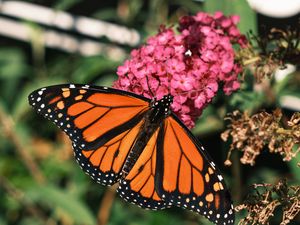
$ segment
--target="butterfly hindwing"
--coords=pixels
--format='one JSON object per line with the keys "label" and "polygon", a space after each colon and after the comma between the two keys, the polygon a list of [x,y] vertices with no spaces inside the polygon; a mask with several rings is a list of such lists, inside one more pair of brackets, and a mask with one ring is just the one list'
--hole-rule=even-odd
{"label": "butterfly hindwing", "polygon": [[41,114],[53,122],[63,130],[71,138],[76,159],[83,170],[98,182],[104,185],[111,185],[117,182],[121,175],[122,168],[130,149],[136,138],[143,120],[143,116],[149,105],[148,100],[130,93],[104,87],[100,87],[76,85],[60,85],[47,87],[34,91],[29,97],[29,103]]}
{"label": "butterfly hindwing", "polygon": [[135,126],[121,133],[110,140],[103,145],[97,148],[79,148],[73,144],[73,147],[76,160],[82,169],[84,171],[94,180],[98,183],[109,186],[119,181],[122,175],[122,169],[127,158],[130,150],[134,144],[138,135],[141,126],[144,120],[138,122]]}
{"label": "butterfly hindwing", "polygon": [[120,181],[120,185],[117,190],[121,197],[128,201],[146,209],[152,209],[154,210],[161,209],[171,206],[161,199],[161,197],[157,193],[156,187],[157,181],[156,169],[157,155],[157,140],[158,134],[160,129],[158,128],[149,140],[146,146],[143,150],[141,154],[137,159],[133,167],[130,171],[125,178]]}
{"label": "butterfly hindwing", "polygon": [[168,116],[165,120],[162,130],[159,134],[157,145],[159,155],[157,158],[157,169],[159,176],[158,193],[165,202],[170,202],[174,205],[191,210],[203,215],[211,221],[217,224],[234,224],[234,214],[230,196],[222,176],[217,168],[200,144],[185,126],[174,116]]}
{"label": "butterfly hindwing", "polygon": [[234,215],[230,197],[222,176],[210,158],[205,152],[203,148],[194,137],[181,123],[174,115],[166,118],[164,123],[159,126],[147,143],[141,154],[136,160],[135,164],[125,178],[121,179],[118,191],[122,198],[143,208],[150,209],[161,209],[171,207],[172,205],[188,209],[203,215],[211,221],[217,224],[234,224]]}

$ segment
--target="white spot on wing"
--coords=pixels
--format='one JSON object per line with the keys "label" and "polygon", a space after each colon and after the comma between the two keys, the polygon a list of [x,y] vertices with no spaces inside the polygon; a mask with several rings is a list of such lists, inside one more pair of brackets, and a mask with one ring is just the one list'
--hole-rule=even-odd
{"label": "white spot on wing", "polygon": [[216,169],[215,166],[214,162],[210,162],[211,166],[215,169]]}

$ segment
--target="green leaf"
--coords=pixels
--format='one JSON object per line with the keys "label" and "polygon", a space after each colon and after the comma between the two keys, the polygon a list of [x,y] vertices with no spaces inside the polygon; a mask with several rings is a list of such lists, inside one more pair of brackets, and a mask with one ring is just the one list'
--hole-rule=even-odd
{"label": "green leaf", "polygon": [[0,217],[0,225],[6,225],[9,224],[5,222],[4,218]]}
{"label": "green leaf", "polygon": [[242,33],[246,34],[250,30],[251,30],[255,33],[257,32],[256,19],[256,14],[250,7],[246,0],[206,0],[204,4],[204,9],[206,12],[213,13],[217,11],[221,11],[222,12],[226,15],[230,15],[234,14],[240,16],[240,22],[238,26]]}
{"label": "green leaf", "polygon": [[263,92],[247,91],[239,91],[241,92],[234,93],[231,97],[229,104],[233,109],[238,109],[242,111],[246,111],[246,110],[251,113],[252,112],[254,111],[264,104],[265,100],[265,96]]}
{"label": "green leaf", "polygon": [[101,9],[97,11],[97,12],[93,14],[93,17],[98,19],[101,20],[108,21],[112,21],[116,20],[118,15],[117,14],[116,8],[103,8],[105,9]]}
{"label": "green leaf", "polygon": [[29,189],[26,193],[29,198],[33,201],[37,203],[45,205],[52,209],[55,213],[58,209],[59,213],[55,215],[59,218],[59,214],[64,213],[62,214],[72,220],[76,224],[81,224],[92,225],[96,223],[96,222],[91,212],[85,204],[80,200],[69,194],[67,191],[51,185],[40,186],[36,185]]}
{"label": "green leaf", "polygon": [[199,119],[197,120],[196,125],[193,129],[192,131],[194,135],[199,136],[207,135],[214,132],[218,131],[222,129],[224,124],[224,121],[219,118],[218,117],[216,112],[213,106],[211,105],[209,105],[203,112]]}
{"label": "green leaf", "polygon": [[[297,74],[298,76],[300,75],[296,73],[292,73],[287,75],[281,80],[277,81],[276,82],[273,87],[273,89],[276,95],[280,96],[286,94],[286,91],[291,89],[292,85],[290,84],[297,84]],[[300,91],[299,86],[297,86],[298,88],[297,92],[299,92]]]}
{"label": "green leaf", "polygon": [[56,1],[56,2],[53,7],[57,10],[67,10],[69,9],[74,5],[79,3],[83,0],[60,0]]}
{"label": "green leaf", "polygon": [[75,71],[72,75],[72,80],[79,83],[86,83],[99,77],[101,73],[110,72],[115,72],[117,71],[117,67],[120,63],[121,62],[115,61],[109,60],[109,59],[97,56],[93,57],[90,57],[82,59],[82,60]]}
{"label": "green leaf", "polygon": [[184,8],[189,12],[195,14],[200,11],[203,11],[203,6],[199,2],[193,1],[187,1],[177,0],[173,0],[175,1],[171,1],[169,4],[179,5],[183,8]]}
{"label": "green leaf", "polygon": [[112,86],[114,81],[117,80],[117,75],[115,74],[106,74],[108,75],[104,75],[96,82],[94,83],[97,85],[102,86],[106,86],[110,87]]}
{"label": "green leaf", "polygon": [[250,185],[256,183],[275,183],[279,176],[278,175],[275,171],[267,167],[262,167],[264,168],[261,168],[259,173],[253,173],[250,177],[247,182],[247,185]]}
{"label": "green leaf", "polygon": [[24,218],[20,223],[20,225],[42,225],[44,224],[42,220],[37,217],[33,218],[35,217],[27,217],[29,218]]}
{"label": "green leaf", "polygon": [[288,165],[293,174],[293,178],[297,181],[300,182],[300,168],[298,164],[300,163],[300,153],[298,153],[295,158],[294,157],[291,161],[287,162]]}
{"label": "green leaf", "polygon": [[5,79],[13,79],[23,77],[29,72],[29,68],[26,64],[25,62],[25,58],[22,51],[20,49],[14,48],[0,48],[0,78]]}

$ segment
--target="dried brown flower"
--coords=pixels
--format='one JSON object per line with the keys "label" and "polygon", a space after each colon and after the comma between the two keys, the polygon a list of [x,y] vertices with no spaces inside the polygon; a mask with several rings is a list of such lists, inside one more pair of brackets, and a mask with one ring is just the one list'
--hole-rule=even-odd
{"label": "dried brown flower", "polygon": [[226,142],[231,137],[232,141],[225,164],[230,166],[230,159],[231,152],[235,149],[242,151],[243,155],[240,161],[244,164],[254,165],[256,157],[260,154],[264,147],[267,147],[271,153],[278,153],[282,155],[284,161],[290,161],[300,150],[300,112],[295,113],[287,123],[287,127],[283,126],[282,119],[282,111],[278,109],[271,114],[266,112],[262,112],[249,117],[247,112],[242,113],[238,111],[229,114],[225,119],[229,120],[230,122],[225,131],[221,134],[221,138]]}
{"label": "dried brown flower", "polygon": [[248,39],[251,40],[248,45],[248,47],[240,50],[237,54],[237,59],[241,61],[244,66],[250,65],[253,70],[254,76],[259,84],[266,77],[270,78],[275,71],[279,68],[284,68],[287,63],[298,65],[300,64],[300,51],[299,47],[300,41],[300,20],[299,25],[292,28],[287,28],[286,30],[282,30],[273,28],[264,36],[260,36],[254,35],[251,31]]}
{"label": "dried brown flower", "polygon": [[244,203],[234,208],[238,212],[245,209],[249,212],[246,217],[239,222],[239,225],[245,225],[252,224],[250,225],[261,224],[269,224],[270,220],[274,215],[274,210],[280,207],[283,213],[282,218],[280,225],[285,225],[292,221],[300,211],[300,186],[288,186],[286,180],[281,180],[276,184],[257,184],[253,185],[254,193],[248,196]]}

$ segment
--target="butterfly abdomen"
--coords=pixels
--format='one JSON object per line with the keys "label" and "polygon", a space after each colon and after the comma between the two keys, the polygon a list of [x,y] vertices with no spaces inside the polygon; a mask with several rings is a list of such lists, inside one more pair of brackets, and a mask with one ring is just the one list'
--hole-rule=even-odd
{"label": "butterfly abdomen", "polygon": [[127,175],[135,164],[140,155],[152,136],[166,117],[169,116],[170,112],[171,112],[170,108],[173,98],[171,95],[165,95],[161,100],[155,101],[150,104],[150,110],[145,114],[144,118],[144,122],[140,129],[139,135],[138,135],[132,148],[129,153],[126,161],[123,168],[123,176]]}
{"label": "butterfly abdomen", "polygon": [[150,121],[151,111],[145,115],[145,120],[143,124],[140,129],[140,131],[132,148],[129,153],[123,168],[123,173],[122,171],[123,176],[126,176],[130,171],[135,164],[137,159],[138,159],[144,149],[152,136],[159,125],[159,123],[153,123]]}

